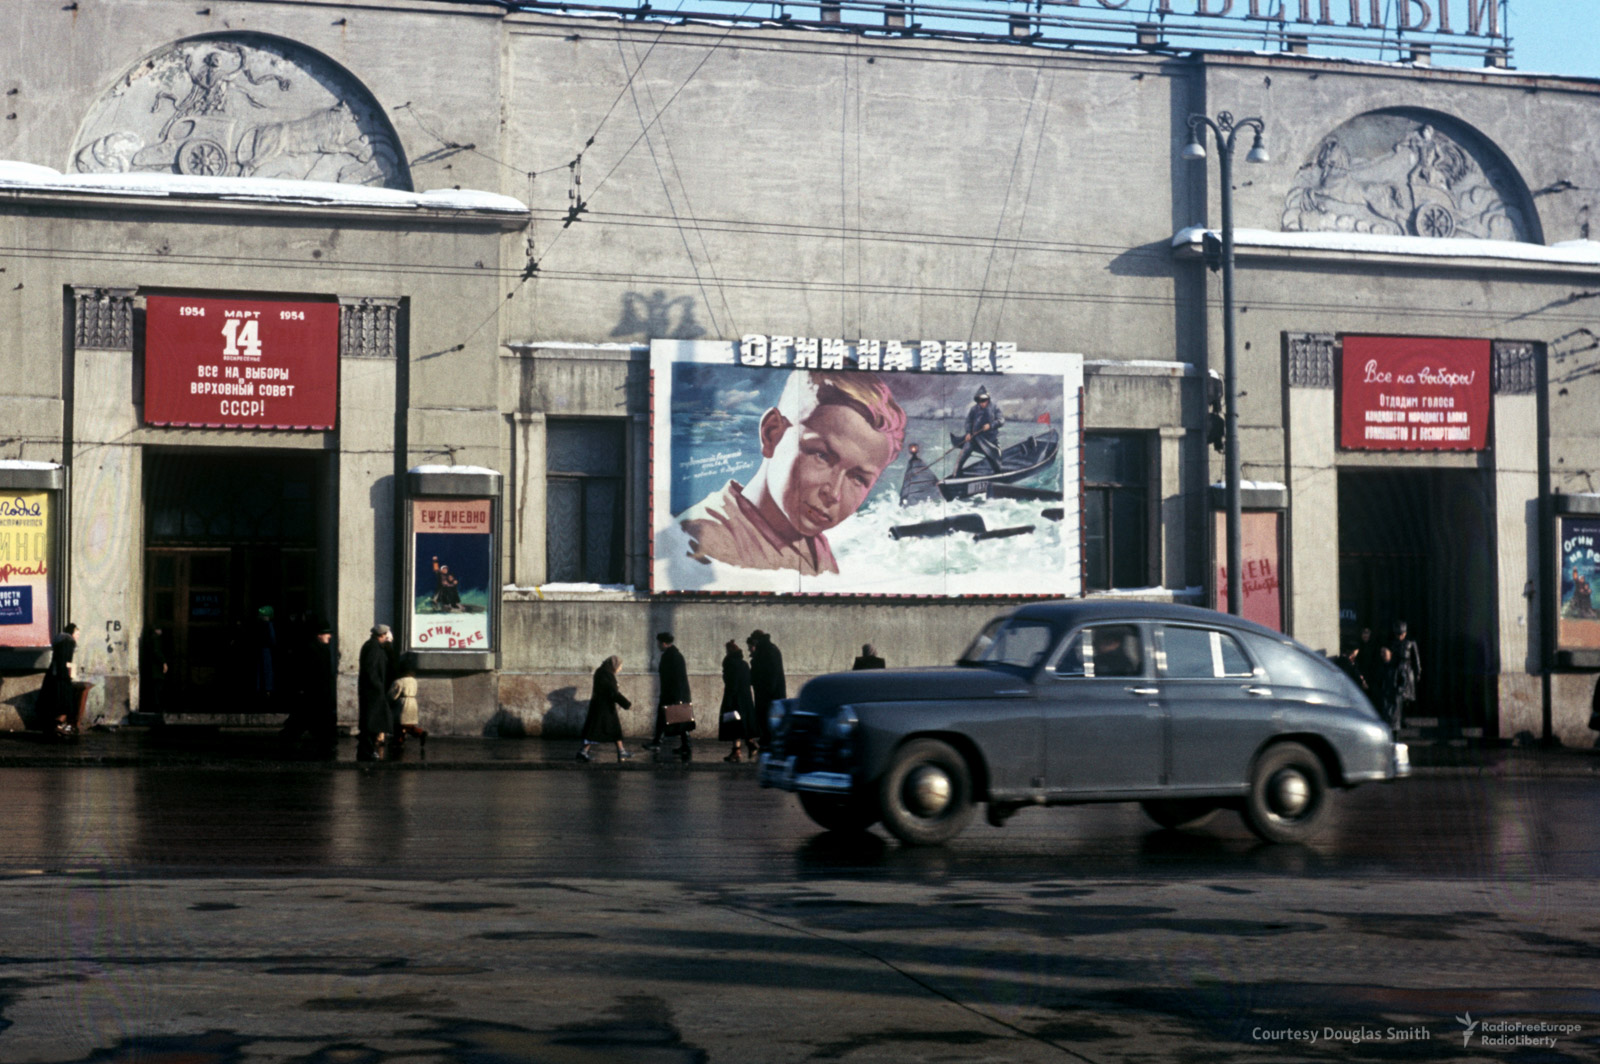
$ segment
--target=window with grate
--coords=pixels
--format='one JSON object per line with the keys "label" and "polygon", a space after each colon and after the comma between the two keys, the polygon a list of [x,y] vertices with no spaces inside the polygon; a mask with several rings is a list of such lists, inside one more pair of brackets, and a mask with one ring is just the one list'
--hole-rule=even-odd
{"label": "window with grate", "polygon": [[1149,585],[1148,520],[1149,467],[1147,433],[1086,432],[1084,438],[1084,528],[1085,578],[1089,591],[1143,587]]}
{"label": "window with grate", "polygon": [[624,491],[626,467],[626,422],[608,419],[551,419],[547,421],[547,581],[613,584],[624,582]]}

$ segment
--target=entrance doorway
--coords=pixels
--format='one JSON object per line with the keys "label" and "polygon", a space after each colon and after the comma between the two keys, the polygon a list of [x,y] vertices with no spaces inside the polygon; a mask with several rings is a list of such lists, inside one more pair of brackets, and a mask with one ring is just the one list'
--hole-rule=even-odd
{"label": "entrance doorway", "polygon": [[1363,625],[1371,628],[1377,646],[1389,638],[1394,621],[1405,620],[1421,654],[1422,673],[1417,702],[1408,713],[1412,721],[1435,720],[1443,729],[1482,728],[1489,738],[1497,718],[1498,632],[1496,606],[1496,551],[1488,473],[1476,470],[1363,470],[1338,473],[1339,582],[1342,638],[1356,640]]}
{"label": "entrance doorway", "polygon": [[[141,705],[145,711],[217,714],[284,712],[277,703],[293,682],[296,654],[311,637],[322,607],[319,553],[323,462],[320,455],[152,451],[146,454],[145,637],[160,627],[168,668],[165,678],[143,676]],[[272,611],[270,648],[258,619],[264,606]],[[271,666],[273,698],[265,697],[263,664]]]}

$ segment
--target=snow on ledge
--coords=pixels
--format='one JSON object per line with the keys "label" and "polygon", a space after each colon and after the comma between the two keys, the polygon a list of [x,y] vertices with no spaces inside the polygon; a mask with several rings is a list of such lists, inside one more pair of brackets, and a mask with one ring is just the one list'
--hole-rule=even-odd
{"label": "snow on ledge", "polygon": [[[1441,238],[1334,232],[1282,232],[1235,228],[1234,234],[1235,247],[1250,248],[1449,258],[1484,258],[1558,265],[1600,266],[1600,241],[1578,240],[1542,245],[1522,242],[1468,238]],[[1220,239],[1219,231],[1192,225],[1177,232],[1170,241],[1174,248],[1200,247],[1207,232]]]}
{"label": "snow on ledge", "polygon": [[481,466],[465,465],[424,464],[410,468],[407,472],[426,475],[439,474],[455,474],[500,476],[498,471]]}
{"label": "snow on ledge", "polygon": [[68,192],[120,196],[217,199],[261,203],[450,211],[470,211],[501,215],[526,215],[530,209],[516,198],[484,191],[447,189],[418,192],[326,182],[238,177],[210,177],[193,175],[138,173],[108,174],[64,174],[50,168],[22,162],[0,160],[0,192]]}
{"label": "snow on ledge", "polygon": [[[1240,485],[1241,490],[1260,490],[1287,491],[1287,485],[1279,482],[1274,482],[1241,480]],[[1225,482],[1220,481],[1212,483],[1211,487],[1221,490],[1225,490],[1226,486]]]}
{"label": "snow on ledge", "polygon": [[535,586],[505,585],[502,589],[502,599],[507,602],[526,601],[602,601],[630,600],[637,601],[648,599],[648,595],[631,585],[570,582],[564,583],[558,582]]}
{"label": "snow on ledge", "polygon": [[0,461],[0,469],[17,470],[47,471],[61,469],[62,467],[59,463],[16,459],[5,459]]}

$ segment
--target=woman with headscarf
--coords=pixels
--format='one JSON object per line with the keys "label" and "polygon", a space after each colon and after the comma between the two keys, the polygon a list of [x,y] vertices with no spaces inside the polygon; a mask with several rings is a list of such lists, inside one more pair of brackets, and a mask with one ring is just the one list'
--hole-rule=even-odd
{"label": "woman with headscarf", "polygon": [[631,703],[620,691],[616,677],[622,662],[620,656],[614,655],[602,662],[593,675],[591,698],[582,730],[582,745],[577,755],[577,760],[587,762],[593,760],[587,749],[598,742],[610,741],[615,743],[618,762],[629,760],[633,755],[625,748],[617,707],[629,708]]}
{"label": "woman with headscarf", "polygon": [[719,740],[733,742],[730,754],[723,759],[729,762],[741,762],[741,745],[751,743],[753,758],[754,718],[755,711],[750,666],[745,662],[743,652],[735,640],[729,640],[725,645],[725,656],[722,662],[722,673],[724,689],[720,710]]}

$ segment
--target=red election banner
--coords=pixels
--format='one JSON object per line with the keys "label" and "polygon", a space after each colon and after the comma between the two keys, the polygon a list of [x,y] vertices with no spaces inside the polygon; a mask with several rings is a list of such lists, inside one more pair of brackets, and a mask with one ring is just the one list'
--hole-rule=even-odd
{"label": "red election banner", "polygon": [[145,423],[155,425],[240,428],[333,429],[336,423],[339,317],[337,302],[275,302],[220,298],[151,296],[147,299],[145,357]]}
{"label": "red election banner", "polygon": [[1388,450],[1477,451],[1487,449],[1491,402],[1490,341],[1415,337],[1347,336],[1343,337],[1340,402],[1340,447],[1349,450]]}

